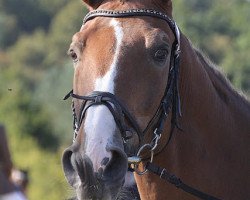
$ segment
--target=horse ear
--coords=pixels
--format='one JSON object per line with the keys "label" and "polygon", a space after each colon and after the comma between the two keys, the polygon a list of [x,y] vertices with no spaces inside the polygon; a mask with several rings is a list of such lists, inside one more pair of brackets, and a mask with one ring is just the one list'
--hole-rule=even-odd
{"label": "horse ear", "polygon": [[96,9],[104,0],[83,0],[83,1],[87,6],[89,9],[90,10]]}

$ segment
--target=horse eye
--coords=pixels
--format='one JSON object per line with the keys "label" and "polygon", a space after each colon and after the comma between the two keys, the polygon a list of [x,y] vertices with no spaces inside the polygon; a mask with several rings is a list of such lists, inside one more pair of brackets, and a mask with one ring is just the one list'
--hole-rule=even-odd
{"label": "horse eye", "polygon": [[78,57],[74,50],[72,49],[70,49],[68,54],[70,54],[68,55],[72,58],[73,62],[77,62],[78,61]]}
{"label": "horse eye", "polygon": [[158,61],[165,61],[167,57],[168,53],[168,50],[164,49],[159,49],[161,50],[157,50],[154,55],[154,58]]}

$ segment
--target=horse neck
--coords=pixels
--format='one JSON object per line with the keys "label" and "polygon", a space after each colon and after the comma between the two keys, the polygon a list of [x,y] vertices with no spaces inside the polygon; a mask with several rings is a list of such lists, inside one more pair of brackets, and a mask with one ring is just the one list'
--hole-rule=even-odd
{"label": "horse neck", "polygon": [[227,80],[200,52],[193,48],[189,41],[182,35],[181,39],[182,45],[182,53],[180,71],[180,89],[183,113],[183,121],[184,125],[183,129],[203,133],[203,136],[211,137],[221,135],[228,136],[232,135],[241,130],[241,134],[246,134],[249,129],[248,123],[250,119],[250,106],[246,99],[238,94]]}
{"label": "horse neck", "polygon": [[[219,71],[213,68],[199,52],[193,48],[189,41],[182,35],[181,42],[180,85],[180,92],[182,112],[182,116],[178,122],[183,131],[175,129],[174,134],[168,146],[163,149],[161,153],[154,157],[154,163],[159,166],[163,167],[175,174],[183,180],[214,195],[223,196],[223,199],[247,199],[243,197],[238,198],[237,195],[242,193],[250,183],[245,180],[243,182],[244,177],[250,175],[234,173],[241,171],[245,172],[249,171],[249,153],[249,134],[250,108],[249,103],[232,88],[229,83]],[[170,184],[164,184],[159,178],[149,173],[144,176],[136,176],[136,179],[141,197],[141,199],[148,199],[152,200],[161,199],[193,199],[193,197],[177,191]],[[167,126],[170,125],[166,123],[164,136],[168,133]],[[238,185],[237,192],[234,188],[235,184],[235,180]],[[229,198],[230,195],[235,196],[235,198]],[[220,188],[219,193],[216,188]],[[236,191],[236,195],[231,193]]]}

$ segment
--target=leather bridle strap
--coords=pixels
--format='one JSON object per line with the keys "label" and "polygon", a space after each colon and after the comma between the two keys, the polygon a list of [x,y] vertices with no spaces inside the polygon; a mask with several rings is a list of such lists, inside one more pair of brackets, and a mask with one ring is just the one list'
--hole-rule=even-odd
{"label": "leather bridle strap", "polygon": [[182,180],[174,175],[174,174],[169,173],[165,168],[162,168],[150,162],[149,161],[146,165],[146,169],[151,172],[152,172],[157,175],[161,177],[160,178],[165,180],[186,192],[195,196],[203,200],[222,200],[217,198],[200,191],[182,182]]}
{"label": "leather bridle strap", "polygon": [[99,10],[94,10],[90,12],[85,16],[83,20],[83,24],[85,24],[87,21],[92,19],[96,17],[112,17],[116,18],[116,17],[120,18],[142,16],[146,16],[159,18],[164,20],[167,21],[170,26],[174,29],[175,27],[175,22],[167,15],[159,11],[151,9],[139,9],[121,10],[115,11],[117,10],[107,10],[97,9]]}
{"label": "leather bridle strap", "polygon": [[[113,117],[122,135],[122,138],[126,141],[132,137],[134,131],[138,136],[140,146],[141,145],[142,139],[142,131],[141,131],[139,126],[136,121],[130,113],[126,108],[112,93],[106,92],[95,91],[90,94],[86,96],[84,96],[78,95],[73,93],[73,89],[64,97],[64,101],[70,97],[80,100],[83,100],[78,117],[77,118],[76,113],[73,104],[73,109],[74,123],[76,123],[76,131],[79,131],[79,129],[82,123],[87,111],[91,106],[100,105],[106,106],[109,110]],[[125,120],[130,125],[128,126],[126,125]],[[127,135],[128,132],[131,132],[131,134]]]}

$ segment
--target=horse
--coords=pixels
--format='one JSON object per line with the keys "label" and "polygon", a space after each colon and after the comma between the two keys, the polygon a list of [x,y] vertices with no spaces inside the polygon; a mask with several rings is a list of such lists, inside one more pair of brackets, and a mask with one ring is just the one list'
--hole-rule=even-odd
{"label": "horse", "polygon": [[78,199],[99,199],[108,200],[119,199],[119,195],[123,188],[132,185],[136,182],[141,200],[154,200],[169,199],[173,200],[208,199],[250,199],[250,137],[250,104],[246,97],[235,90],[229,81],[205,55],[200,50],[196,49],[179,28],[173,19],[172,12],[172,0],[84,0],[90,11],[85,17],[81,29],[73,36],[68,53],[72,59],[74,67],[73,90],[66,95],[65,99],[72,97],[73,125],[74,132],[73,144],[64,151],[62,158],[63,171],[68,182],[75,190]]}

